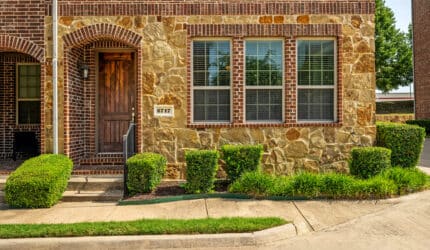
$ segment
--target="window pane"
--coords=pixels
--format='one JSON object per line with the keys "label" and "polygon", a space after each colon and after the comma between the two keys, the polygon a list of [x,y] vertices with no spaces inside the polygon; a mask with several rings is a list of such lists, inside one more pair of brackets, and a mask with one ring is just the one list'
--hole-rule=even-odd
{"label": "window pane", "polygon": [[206,113],[204,109],[205,109],[205,106],[203,105],[196,105],[195,103],[193,112],[194,118],[194,120],[197,121],[204,121],[205,119],[205,113]]}
{"label": "window pane", "polygon": [[258,74],[258,85],[262,86],[263,85],[271,85],[270,72],[271,71],[259,71]]}
{"label": "window pane", "polygon": [[297,67],[298,85],[335,85],[334,74],[335,76],[335,64],[334,41],[330,40],[322,41],[298,41],[297,46],[297,51],[298,55],[297,62]]}
{"label": "window pane", "polygon": [[246,121],[282,121],[282,89],[248,89],[246,92]]}
{"label": "window pane", "polygon": [[282,71],[271,71],[271,83],[272,85],[276,85],[278,86],[282,85]]}
{"label": "window pane", "polygon": [[203,121],[215,122],[219,121],[228,122],[230,121],[230,90],[194,90],[194,97],[193,101],[194,109],[194,122],[205,122]]}
{"label": "window pane", "polygon": [[282,85],[283,67],[283,43],[280,41],[246,41],[245,59],[246,63],[245,67],[246,81],[246,85],[251,86],[261,86]]}
{"label": "window pane", "polygon": [[21,99],[25,98],[38,99],[40,98],[40,65],[19,65],[18,68],[19,73],[18,74],[18,98]]}
{"label": "window pane", "polygon": [[298,89],[298,120],[334,120],[334,89]]}
{"label": "window pane", "polygon": [[258,84],[257,77],[258,71],[254,71],[248,70],[250,71],[246,71],[246,85],[251,85],[249,86],[256,85]]}
{"label": "window pane", "polygon": [[193,86],[230,86],[230,41],[193,41]]}
{"label": "window pane", "polygon": [[40,101],[19,101],[18,104],[18,123],[21,124],[39,124],[40,122]]}

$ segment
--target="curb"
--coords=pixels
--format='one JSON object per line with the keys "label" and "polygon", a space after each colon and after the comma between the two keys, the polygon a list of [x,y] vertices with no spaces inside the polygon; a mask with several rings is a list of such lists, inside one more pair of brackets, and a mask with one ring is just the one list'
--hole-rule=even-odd
{"label": "curb", "polygon": [[4,239],[0,240],[0,249],[54,249],[61,248],[62,250],[89,249],[146,249],[169,248],[208,248],[231,247],[258,246],[289,238],[296,236],[296,232],[294,224],[290,223],[285,225],[251,233],[210,234],[194,235],[166,235],[144,236],[108,236],[86,237],[52,238],[36,238],[14,239]]}

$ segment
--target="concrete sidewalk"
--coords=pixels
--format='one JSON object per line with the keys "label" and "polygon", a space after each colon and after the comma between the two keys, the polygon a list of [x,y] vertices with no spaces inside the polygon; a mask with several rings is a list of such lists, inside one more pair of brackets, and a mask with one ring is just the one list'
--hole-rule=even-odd
{"label": "concrete sidewalk", "polygon": [[[278,216],[293,221],[293,224],[254,233],[207,235],[170,235],[148,236],[116,236],[94,237],[58,238],[14,239],[0,240],[0,249],[126,249],[216,249],[284,249],[288,245],[288,249],[296,249],[294,242],[300,242],[300,249],[307,249],[309,241],[318,249],[318,241],[314,237],[320,238],[327,234],[330,239],[324,239],[326,249],[344,237],[339,229],[347,231],[345,235],[353,243],[352,234],[360,234],[364,242],[368,231],[366,225],[374,226],[370,231],[385,230],[390,234],[391,222],[383,221],[386,218],[402,220],[411,221],[413,216],[415,221],[424,221],[420,232],[430,232],[426,218],[418,217],[427,214],[430,198],[430,190],[420,193],[393,199],[374,201],[268,201],[209,199],[176,202],[151,205],[117,206],[113,203],[61,203],[49,209],[22,210],[4,209],[0,210],[0,223],[65,223],[85,221],[116,221],[131,220],[143,218],[195,218],[237,216]],[[360,221],[367,222],[359,228],[360,232],[352,230],[346,230],[348,223],[359,223]],[[402,208],[406,209],[397,219],[395,211]],[[348,244],[347,240],[343,240],[343,250]],[[331,233],[336,228],[338,235]],[[386,226],[379,228],[379,223]],[[378,223],[373,223],[375,219]]]}
{"label": "concrete sidewalk", "polygon": [[105,221],[124,221],[145,218],[179,218],[184,219],[213,217],[211,218],[228,217],[259,217],[272,216],[281,217],[294,223],[287,225],[254,233],[207,235],[184,235],[136,236],[94,237],[62,238],[32,239],[16,239],[0,240],[0,249],[56,249],[59,245],[63,249],[107,249],[121,249],[125,247],[133,249],[178,248],[206,248],[210,249],[223,247],[228,249],[234,247],[258,247],[315,231],[319,231],[351,220],[365,215],[381,211],[397,204],[399,200],[369,201],[287,201],[208,199],[195,200],[146,205],[118,206],[114,203],[96,203],[92,202],[72,203],[60,203],[50,209],[8,209],[5,205],[0,211],[0,224],[19,223],[63,223]]}
{"label": "concrete sidewalk", "polygon": [[[270,249],[278,245],[270,245],[271,242],[283,242],[279,249],[284,249],[282,245],[295,236],[304,237],[310,237],[339,226],[352,221],[360,221],[364,218],[374,218],[400,207],[414,208],[415,204],[426,205],[422,213],[414,213],[409,216],[428,215],[427,208],[430,203],[430,190],[420,193],[393,199],[381,200],[347,201],[320,200],[316,201],[279,201],[257,200],[205,199],[146,205],[119,206],[115,203],[85,202],[62,202],[49,209],[9,209],[4,204],[0,209],[0,224],[35,223],[63,223],[109,221],[125,221],[145,218],[186,219],[196,218],[243,217],[263,217],[270,216],[281,217],[293,223],[289,225],[255,233],[208,235],[181,235],[92,237],[0,240],[0,249],[57,249],[60,245],[62,249],[121,249],[125,247],[133,249],[184,248],[229,249],[239,247],[239,249]],[[305,242],[302,249],[307,249]],[[420,168],[424,170],[430,170],[430,168]],[[314,247],[319,246],[316,241]],[[395,219],[395,214],[390,216]],[[430,228],[425,229],[430,233]],[[389,230],[389,226],[383,229]],[[422,220],[417,217],[416,221]],[[349,235],[354,232],[348,231]],[[305,238],[306,242],[311,239]]]}

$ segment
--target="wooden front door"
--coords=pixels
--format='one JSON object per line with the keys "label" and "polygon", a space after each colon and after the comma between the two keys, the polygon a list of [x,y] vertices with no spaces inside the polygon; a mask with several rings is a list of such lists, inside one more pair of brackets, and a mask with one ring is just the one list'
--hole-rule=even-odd
{"label": "wooden front door", "polygon": [[134,53],[129,52],[125,53],[99,53],[99,60],[98,85],[99,94],[98,131],[98,152],[122,152],[123,148],[122,138],[126,133],[130,123],[135,106],[135,78]]}

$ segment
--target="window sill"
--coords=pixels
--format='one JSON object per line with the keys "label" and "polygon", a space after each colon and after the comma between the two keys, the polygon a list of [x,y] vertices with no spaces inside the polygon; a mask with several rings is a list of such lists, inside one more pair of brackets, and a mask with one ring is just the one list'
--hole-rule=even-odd
{"label": "window sill", "polygon": [[197,128],[195,129],[204,128],[251,128],[272,127],[280,127],[278,128],[285,127],[341,127],[343,124],[340,122],[301,122],[299,123],[199,123],[189,124],[188,123],[187,128]]}

